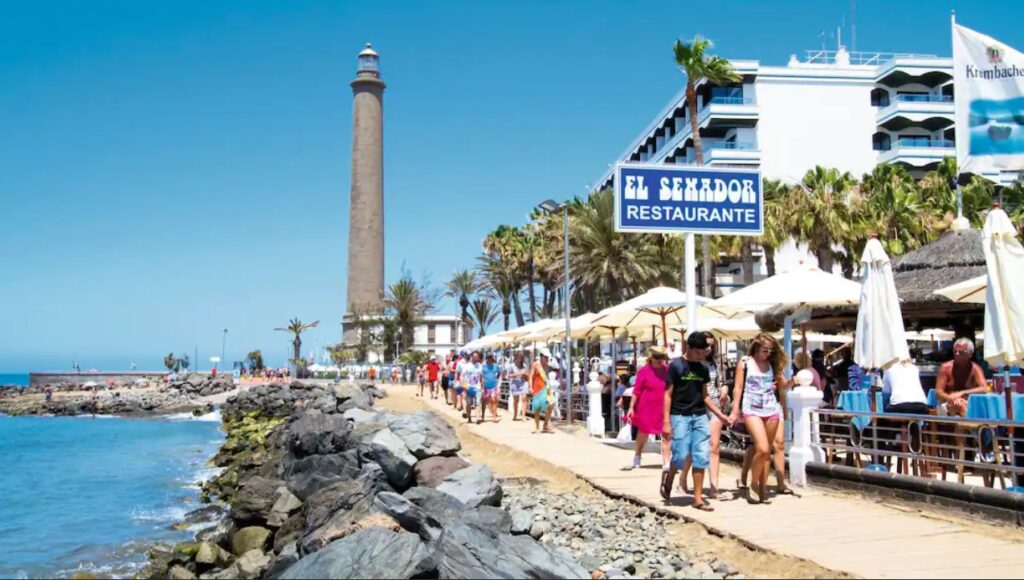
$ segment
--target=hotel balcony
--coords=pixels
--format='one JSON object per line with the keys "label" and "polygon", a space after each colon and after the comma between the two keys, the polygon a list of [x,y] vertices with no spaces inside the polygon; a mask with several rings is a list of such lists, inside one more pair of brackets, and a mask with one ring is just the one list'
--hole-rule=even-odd
{"label": "hotel balcony", "polygon": [[904,94],[898,95],[887,105],[879,107],[876,118],[877,124],[891,131],[897,131],[910,126],[922,126],[930,130],[936,130],[953,125],[954,103],[952,95],[928,95]]}
{"label": "hotel balcony", "polygon": [[[740,97],[723,97],[717,96],[710,99],[708,103],[698,112],[698,125],[701,130],[702,137],[709,133],[713,135],[715,131],[724,131],[730,128],[755,126],[761,110],[753,100]],[[691,123],[687,119],[679,132],[664,143],[662,147],[647,160],[648,163],[663,163],[692,138]]]}
{"label": "hotel balcony", "polygon": [[761,153],[755,142],[741,141],[733,141],[731,142],[710,142],[705,144],[705,164],[710,166],[735,165],[760,165]]}
{"label": "hotel balcony", "polygon": [[889,149],[879,151],[878,163],[900,163],[915,167],[923,167],[940,161],[946,156],[955,156],[955,142],[951,140],[922,137],[903,137],[896,140]]}

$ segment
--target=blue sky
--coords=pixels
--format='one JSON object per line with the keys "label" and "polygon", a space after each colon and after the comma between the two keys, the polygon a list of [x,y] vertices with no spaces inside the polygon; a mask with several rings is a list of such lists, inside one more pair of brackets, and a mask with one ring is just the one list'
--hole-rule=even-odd
{"label": "blue sky", "polygon": [[[234,361],[255,347],[279,365],[288,353],[288,336],[272,331],[293,316],[322,322],[306,339],[310,346],[337,341],[344,307],[351,127],[351,90],[356,54],[368,40],[379,50],[385,82],[386,269],[389,281],[398,277],[403,266],[440,284],[453,269],[472,265],[482,237],[500,223],[521,223],[537,201],[581,194],[678,89],[682,78],[671,62],[671,41],[699,33],[714,39],[721,55],[783,65],[790,54],[821,46],[820,31],[833,49],[835,28],[849,18],[849,2],[704,2],[696,12],[690,2],[584,1],[457,2],[237,1],[65,2],[24,0],[0,3],[0,275],[0,372],[68,367],[73,359],[88,367],[158,366],[163,353],[199,350],[200,360],[220,353],[222,329],[228,327],[227,358]],[[857,49],[950,54],[949,9],[956,7],[959,21],[1014,45],[1024,44],[1017,26],[1024,14],[1022,2],[910,2],[863,0],[857,3]]]}

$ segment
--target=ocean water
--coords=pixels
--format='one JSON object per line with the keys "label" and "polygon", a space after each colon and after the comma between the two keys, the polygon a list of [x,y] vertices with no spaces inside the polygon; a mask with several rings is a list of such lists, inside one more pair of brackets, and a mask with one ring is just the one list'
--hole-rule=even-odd
{"label": "ocean water", "polygon": [[29,374],[25,373],[0,373],[0,386],[16,385],[17,386],[28,386],[29,382]]}
{"label": "ocean water", "polygon": [[198,484],[216,473],[205,464],[223,440],[218,413],[199,420],[179,416],[148,420],[95,417],[0,417],[0,578],[38,578],[67,576],[77,571],[88,571],[98,575],[126,577],[146,562],[146,551],[153,541],[182,541],[191,539],[192,531],[171,528],[188,512],[200,506]]}

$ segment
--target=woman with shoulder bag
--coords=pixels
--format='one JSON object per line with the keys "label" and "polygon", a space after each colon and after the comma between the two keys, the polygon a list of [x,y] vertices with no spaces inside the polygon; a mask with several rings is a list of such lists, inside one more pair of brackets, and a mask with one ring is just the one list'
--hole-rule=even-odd
{"label": "woman with shoulder bag", "polygon": [[768,333],[760,333],[753,341],[746,357],[742,359],[737,367],[733,396],[734,406],[729,418],[730,425],[742,419],[744,427],[752,440],[753,445],[748,454],[752,453],[751,492],[756,498],[748,498],[753,503],[767,503],[767,478],[772,449],[782,430],[783,411],[779,394],[791,383],[784,376],[786,357],[776,339]]}

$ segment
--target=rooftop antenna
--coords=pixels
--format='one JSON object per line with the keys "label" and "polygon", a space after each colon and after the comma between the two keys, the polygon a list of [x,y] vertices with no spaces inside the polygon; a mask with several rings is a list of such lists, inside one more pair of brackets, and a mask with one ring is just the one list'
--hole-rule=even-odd
{"label": "rooftop antenna", "polygon": [[851,23],[850,27],[851,27],[850,33],[851,51],[854,52],[857,50],[856,43],[856,0],[851,0],[851,7],[850,11]]}

